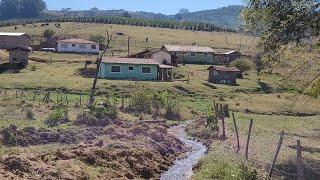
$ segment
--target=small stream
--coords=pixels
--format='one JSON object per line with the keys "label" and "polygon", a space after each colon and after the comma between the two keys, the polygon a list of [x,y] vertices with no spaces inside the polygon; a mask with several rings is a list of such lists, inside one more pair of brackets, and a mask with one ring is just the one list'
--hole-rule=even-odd
{"label": "small stream", "polygon": [[161,176],[160,180],[182,180],[191,179],[191,178],[193,174],[192,168],[197,164],[200,159],[200,158],[204,156],[207,149],[204,145],[199,142],[196,141],[189,138],[188,137],[185,131],[185,129],[186,125],[178,125],[180,126],[175,126],[170,128],[168,131],[171,135],[172,134],[182,141],[187,147],[191,149],[189,152],[187,152],[185,156],[181,159],[176,160],[173,166],[170,167],[168,171],[161,175]]}

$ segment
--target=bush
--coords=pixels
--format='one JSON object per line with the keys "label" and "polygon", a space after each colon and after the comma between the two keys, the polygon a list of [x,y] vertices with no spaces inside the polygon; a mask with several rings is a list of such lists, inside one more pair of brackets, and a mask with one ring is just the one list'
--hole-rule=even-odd
{"label": "bush", "polygon": [[207,116],[206,121],[207,119],[207,124],[210,129],[210,130],[214,131],[218,131],[219,130],[218,121],[215,117],[215,116],[214,112],[210,111]]}
{"label": "bush", "polygon": [[71,121],[69,119],[68,116],[68,112],[67,107],[66,107],[62,105],[58,105],[49,116],[45,121],[45,124],[51,127],[58,126],[59,124],[63,124]]}
{"label": "bush", "polygon": [[32,110],[28,109],[26,112],[26,115],[27,119],[32,120],[34,120],[34,112],[33,114]]}
{"label": "bush", "polygon": [[181,112],[179,102],[178,104],[177,100],[171,101],[173,100],[169,101],[167,106],[166,111],[165,118],[169,120],[179,120],[183,117],[181,117]]}
{"label": "bush", "polygon": [[37,65],[32,65],[31,67],[31,71],[35,71],[37,67],[35,66]]}
{"label": "bush", "polygon": [[99,119],[108,118],[113,119],[117,118],[117,110],[116,106],[106,105],[108,106],[99,105],[95,105],[97,104],[93,105],[88,108],[89,110],[89,114]]}
{"label": "bush", "polygon": [[153,100],[153,93],[151,90],[147,89],[145,90],[137,90],[135,93],[131,95],[130,100],[129,110],[136,113],[140,114],[142,113],[149,114],[152,112]]}
{"label": "bush", "polygon": [[99,34],[93,34],[95,35],[90,35],[90,41],[92,41],[96,42],[100,44],[104,44],[104,43],[106,39],[103,35]]}
{"label": "bush", "polygon": [[241,72],[241,74],[246,71],[248,71],[253,67],[253,63],[251,61],[243,59],[240,59],[236,60],[232,62],[231,62],[230,66],[238,68]]}

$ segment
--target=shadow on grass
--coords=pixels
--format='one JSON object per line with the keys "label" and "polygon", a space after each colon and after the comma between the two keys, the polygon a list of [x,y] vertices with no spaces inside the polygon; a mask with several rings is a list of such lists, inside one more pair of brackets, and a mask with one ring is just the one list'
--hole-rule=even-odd
{"label": "shadow on grass", "polygon": [[[297,179],[297,164],[295,160],[292,160],[276,165],[276,169],[275,174],[278,174],[276,175],[281,176],[281,179],[288,180]],[[304,175],[305,179],[312,180],[316,180],[320,179],[320,174],[317,173],[320,171],[320,161],[313,160],[309,159],[305,159],[303,160],[307,163],[303,163],[304,171]]]}
{"label": "shadow on grass", "polygon": [[212,89],[217,89],[217,87],[211,84],[207,83],[202,83],[203,85],[208,87]]}
{"label": "shadow on grass", "polygon": [[82,76],[84,78],[94,78],[96,74],[96,72],[97,72],[95,68],[79,68],[78,70],[77,68],[76,74]]}
{"label": "shadow on grass", "polygon": [[15,65],[8,63],[3,63],[1,64],[0,62],[0,74],[3,73],[11,73],[9,72],[14,73],[18,73],[19,71],[16,65]]}

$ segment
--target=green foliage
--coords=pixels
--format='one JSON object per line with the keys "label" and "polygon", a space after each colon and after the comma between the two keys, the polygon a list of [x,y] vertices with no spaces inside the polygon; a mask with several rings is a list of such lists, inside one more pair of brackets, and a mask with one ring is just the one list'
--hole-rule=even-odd
{"label": "green foliage", "polygon": [[90,35],[90,40],[96,42],[100,44],[104,44],[106,40],[106,37],[100,34],[92,34],[94,35]]}
{"label": "green foliage", "polygon": [[314,22],[319,22],[320,20],[319,10],[320,4],[318,0],[308,0],[300,1],[296,0],[290,1],[284,1],[272,0],[268,1],[262,0],[247,0],[247,8],[244,10],[242,15],[244,20],[245,26],[247,30],[255,31],[261,35],[260,47],[264,50],[265,53],[273,54],[279,50],[282,46],[294,42],[300,43],[301,40],[310,38],[311,36],[315,36],[319,35],[320,31],[320,24]]}
{"label": "green foliage", "polygon": [[253,65],[251,61],[243,59],[239,59],[234,61],[229,65],[237,68],[242,72],[249,71],[252,67]]}
{"label": "green foliage", "polygon": [[320,98],[320,77],[316,79],[310,86],[311,87],[308,87],[305,93],[311,96],[317,97]]}
{"label": "green foliage", "polygon": [[34,120],[34,114],[31,109],[27,109],[26,114],[27,119],[32,120]]}
{"label": "green foliage", "polygon": [[31,68],[31,71],[35,71],[37,67],[36,65],[33,65],[29,68]]}
{"label": "green foliage", "polygon": [[117,108],[116,106],[106,105],[108,106],[98,105],[95,104],[89,107],[88,106],[89,112],[89,114],[99,119],[108,118],[114,119],[117,118]]}
{"label": "green foliage", "polygon": [[215,131],[219,130],[218,121],[215,117],[215,114],[212,110],[210,111],[209,112],[206,119],[207,120],[207,124],[209,128],[213,131]]}
{"label": "green foliage", "polygon": [[47,39],[52,38],[55,33],[55,31],[51,29],[47,29],[43,32],[43,36]]}
{"label": "green foliage", "polygon": [[63,124],[68,122],[70,121],[68,115],[68,110],[66,106],[62,105],[57,105],[46,120],[45,119],[45,124],[49,126],[50,127],[58,126],[59,124]]}
{"label": "green foliage", "polygon": [[148,89],[142,90],[138,90],[130,96],[130,105],[129,107],[130,111],[136,112],[139,113],[144,113],[149,114],[152,112],[152,108],[153,102],[152,103],[153,97],[153,92],[152,90],[147,88]]}
{"label": "green foliage", "polygon": [[46,9],[46,3],[42,0],[1,0],[0,3],[0,12],[2,17],[5,18],[19,18],[19,17],[23,18],[38,17],[43,10]]}
{"label": "green foliage", "polygon": [[179,120],[183,117],[181,117],[181,112],[180,105],[178,100],[174,99],[175,100],[170,100],[167,105],[166,111],[165,118],[169,120]]}
{"label": "green foliage", "polygon": [[202,166],[206,166],[203,168],[201,168],[200,172],[199,172],[195,175],[194,179],[198,180],[203,179],[226,179],[249,180],[253,180],[257,179],[257,172],[247,167],[243,164],[240,164],[240,163],[233,160],[227,159],[221,159],[217,158],[212,162]]}

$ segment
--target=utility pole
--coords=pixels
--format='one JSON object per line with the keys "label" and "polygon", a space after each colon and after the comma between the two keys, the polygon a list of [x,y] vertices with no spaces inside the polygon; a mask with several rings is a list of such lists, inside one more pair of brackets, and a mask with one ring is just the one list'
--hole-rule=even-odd
{"label": "utility pole", "polygon": [[129,52],[127,52],[129,56],[130,54],[130,37],[128,37],[127,44],[127,51]]}

